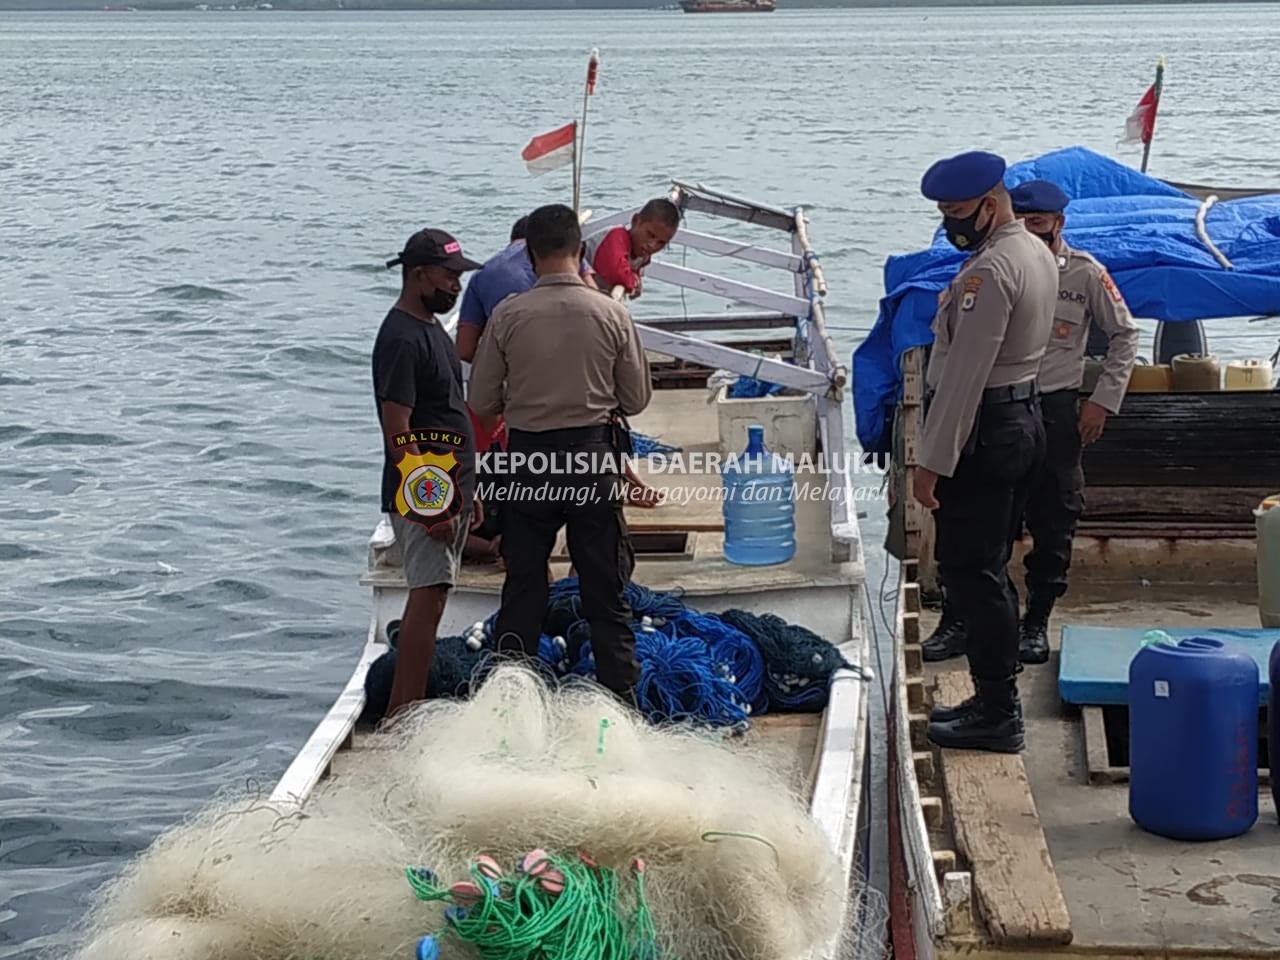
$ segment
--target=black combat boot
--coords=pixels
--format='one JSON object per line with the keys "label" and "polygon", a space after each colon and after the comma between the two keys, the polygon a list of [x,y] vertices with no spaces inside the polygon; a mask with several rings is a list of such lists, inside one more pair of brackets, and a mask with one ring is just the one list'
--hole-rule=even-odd
{"label": "black combat boot", "polygon": [[[934,706],[930,711],[928,720],[932,723],[944,723],[954,720],[975,710],[979,705],[979,698],[976,694],[953,706],[940,705]],[[1013,697],[1015,702],[1020,706],[1020,700],[1015,686]],[[977,689],[977,682],[975,678],[975,689]]]}
{"label": "black combat boot", "polygon": [[966,654],[968,636],[967,625],[961,620],[955,618],[944,603],[942,616],[938,626],[922,646],[922,657],[925,662],[937,662]]}
{"label": "black combat boot", "polygon": [[1017,697],[1014,677],[1001,680],[977,680],[977,702],[971,710],[948,721],[930,722],[926,735],[931,742],[945,748],[982,750],[1001,753],[1020,753],[1025,747],[1021,706]]}
{"label": "black combat boot", "polygon": [[1049,659],[1048,625],[1054,602],[1053,598],[1033,593],[1028,596],[1028,609],[1020,624],[1019,660],[1026,664],[1043,664]]}

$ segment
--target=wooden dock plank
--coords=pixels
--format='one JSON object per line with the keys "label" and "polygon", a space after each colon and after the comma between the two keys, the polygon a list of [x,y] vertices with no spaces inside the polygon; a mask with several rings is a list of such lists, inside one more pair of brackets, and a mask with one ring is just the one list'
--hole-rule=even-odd
{"label": "wooden dock plank", "polygon": [[[946,749],[941,751],[942,774],[958,848],[970,864],[976,898],[992,939],[999,944],[1068,944],[1073,940],[1069,915],[1046,842],[1021,756]],[[937,675],[937,703],[958,703],[973,694],[972,684],[966,673],[948,672]]]}

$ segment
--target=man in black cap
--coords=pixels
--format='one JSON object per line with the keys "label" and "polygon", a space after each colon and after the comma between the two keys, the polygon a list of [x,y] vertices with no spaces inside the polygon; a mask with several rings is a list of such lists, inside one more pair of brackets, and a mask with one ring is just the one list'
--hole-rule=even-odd
{"label": "man in black cap", "polygon": [[463,255],[459,242],[442,230],[424,229],[410,237],[402,252],[386,266],[401,266],[402,292],[381,325],[372,352],[373,386],[385,453],[380,508],[388,514],[403,555],[403,569],[409,593],[398,636],[394,678],[385,716],[389,718],[406,705],[423,699],[438,630],[449,589],[454,585],[468,531],[482,521],[482,511],[475,502],[475,453],[472,429],[464,398],[461,365],[452,340],[437,318],[451,311],[461,290],[461,274],[481,266]]}
{"label": "man in black cap", "polygon": [[976,694],[960,705],[934,708],[926,734],[938,746],[1014,752],[1024,749],[1023,723],[1017,694],[1018,604],[1007,569],[1031,479],[1043,456],[1044,437],[1035,382],[1049,336],[1057,290],[1057,269],[1049,250],[1016,220],[1003,181],[1005,161],[991,153],[973,152],[937,162],[922,178],[922,194],[937,203],[949,241],[970,256],[941,296],[933,325],[935,339],[926,376],[929,392],[913,491],[916,500],[935,513],[935,556],[941,581],[960,618],[970,626],[969,663]]}

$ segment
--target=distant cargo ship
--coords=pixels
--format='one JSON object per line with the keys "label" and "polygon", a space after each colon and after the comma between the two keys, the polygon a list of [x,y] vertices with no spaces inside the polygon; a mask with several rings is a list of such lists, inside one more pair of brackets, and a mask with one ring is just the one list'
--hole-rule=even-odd
{"label": "distant cargo ship", "polygon": [[776,8],[775,0],[681,0],[680,7],[686,13],[727,13],[750,12],[773,12]]}

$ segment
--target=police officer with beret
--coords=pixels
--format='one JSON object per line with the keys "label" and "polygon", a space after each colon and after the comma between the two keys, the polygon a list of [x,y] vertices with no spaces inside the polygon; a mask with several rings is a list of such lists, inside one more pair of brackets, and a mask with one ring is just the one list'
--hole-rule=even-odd
{"label": "police officer with beret", "polygon": [[922,195],[937,203],[949,242],[970,256],[941,296],[933,325],[934,340],[926,377],[929,390],[920,453],[914,475],[913,496],[934,513],[938,574],[956,613],[970,628],[969,663],[976,694],[962,704],[934,709],[927,731],[929,739],[940,746],[1020,753],[1025,743],[1016,683],[1019,638],[1018,603],[1007,568],[1032,479],[1045,452],[1036,380],[1050,334],[1058,286],[1058,270],[1050,250],[1016,219],[1003,180],[1005,161],[992,153],[972,152],[936,162],[922,177]]}
{"label": "police officer with beret", "polygon": [[[1046,435],[1046,457],[1029,494],[1025,520],[1034,546],[1025,558],[1027,605],[1021,624],[1019,660],[1028,664],[1044,663],[1049,656],[1048,623],[1055,601],[1066,592],[1074,531],[1084,505],[1084,479],[1081,464],[1082,446],[1100,438],[1108,413],[1118,412],[1138,350],[1138,330],[1120,292],[1104,267],[1089,253],[1072,248],[1061,238],[1069,199],[1060,187],[1046,179],[1025,182],[1010,191],[1014,212],[1030,232],[1045,242],[1056,258],[1059,271],[1059,291],[1053,326],[1039,376],[1042,414]],[[938,660],[964,653],[967,636],[966,625],[945,608],[941,626],[927,644],[926,659]],[[1088,399],[1079,399],[1090,327],[1097,327],[1108,343],[1102,374]]]}

